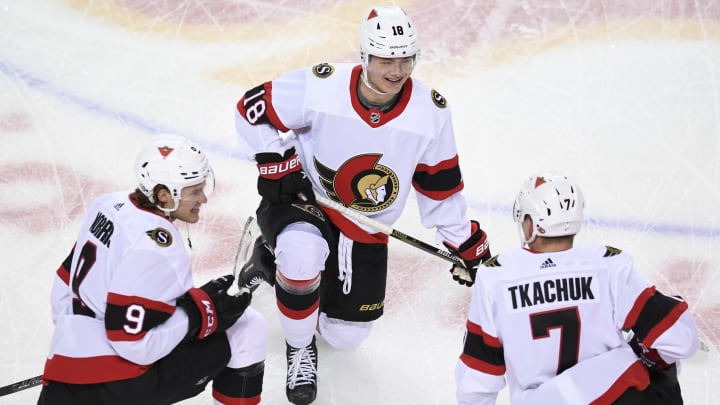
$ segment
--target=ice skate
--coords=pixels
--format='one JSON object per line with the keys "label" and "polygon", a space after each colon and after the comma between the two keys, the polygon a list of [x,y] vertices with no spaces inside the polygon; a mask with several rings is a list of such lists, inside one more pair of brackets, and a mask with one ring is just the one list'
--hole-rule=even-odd
{"label": "ice skate", "polygon": [[289,402],[298,405],[307,405],[311,403],[315,400],[317,393],[317,348],[314,336],[312,342],[307,346],[303,348],[295,348],[287,344],[286,352],[288,365],[287,372],[286,394]]}

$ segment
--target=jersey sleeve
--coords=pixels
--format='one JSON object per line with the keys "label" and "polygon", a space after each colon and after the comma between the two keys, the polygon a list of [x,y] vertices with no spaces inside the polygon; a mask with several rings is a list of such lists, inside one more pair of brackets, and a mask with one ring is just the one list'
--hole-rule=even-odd
{"label": "jersey sleeve", "polygon": [[304,118],[305,70],[298,70],[286,74],[275,80],[261,84],[247,91],[237,103],[235,111],[235,127],[241,154],[251,160],[257,152],[276,152],[282,154],[287,147],[284,143],[280,134],[295,129],[304,128],[307,124]]}
{"label": "jersey sleeve", "polygon": [[[179,252],[183,247],[179,243],[166,251],[152,250],[136,251],[119,265],[108,290],[105,318],[106,333],[110,343],[120,356],[138,364],[150,364],[165,356],[181,342],[188,330],[188,316],[182,311],[176,311],[175,303],[178,297],[185,293],[192,284],[188,258],[184,252]],[[189,266],[184,272],[181,266]],[[187,273],[187,277],[179,276]]]}
{"label": "jersey sleeve", "polygon": [[53,322],[56,323],[60,315],[69,313],[72,306],[72,296],[70,288],[70,270],[73,256],[75,249],[74,245],[70,252],[66,258],[57,269],[53,284],[51,291],[51,305]]}
{"label": "jersey sleeve", "polygon": [[494,404],[498,393],[505,385],[505,367],[504,352],[501,341],[497,336],[496,327],[492,316],[493,310],[493,302],[492,295],[484,288],[482,278],[480,274],[475,284],[472,288],[472,293],[462,352],[457,362],[455,371],[456,387],[456,397],[459,404]]}
{"label": "jersey sleeve", "polygon": [[456,246],[460,245],[470,237],[471,230],[467,212],[466,201],[461,192],[464,187],[454,135],[452,124],[449,111],[443,111],[442,116],[443,121],[439,128],[437,136],[429,143],[413,173],[412,185],[417,195],[422,224],[428,228],[437,228],[437,242],[447,241]]}
{"label": "jersey sleeve", "polygon": [[611,259],[616,263],[618,270],[618,276],[615,286],[616,308],[621,317],[617,320],[619,329],[632,330],[642,344],[648,348],[656,350],[666,362],[671,363],[690,356],[695,353],[699,344],[697,327],[686,302],[681,298],[668,296],[658,291],[655,286],[649,283],[634,267],[632,258],[625,253],[621,253]]}

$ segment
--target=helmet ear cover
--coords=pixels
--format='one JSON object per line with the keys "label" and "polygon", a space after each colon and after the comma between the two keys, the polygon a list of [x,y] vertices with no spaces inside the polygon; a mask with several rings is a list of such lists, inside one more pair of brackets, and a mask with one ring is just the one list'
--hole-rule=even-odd
{"label": "helmet ear cover", "polygon": [[156,198],[159,184],[165,186],[174,201],[174,207],[170,209],[156,206],[167,214],[176,210],[178,206],[183,188],[196,185],[205,182],[204,191],[205,195],[210,195],[214,189],[214,174],[207,157],[197,144],[182,136],[170,134],[162,134],[154,137],[148,144],[143,147],[136,157],[135,170],[139,190],[153,203],[157,203]]}
{"label": "helmet ear cover", "polygon": [[360,46],[362,65],[364,70],[369,66],[370,55],[385,58],[414,57],[414,65],[420,53],[417,30],[405,12],[399,6],[375,7],[368,11],[365,18],[360,27]]}
{"label": "helmet ear cover", "polygon": [[[532,176],[524,182],[513,206],[513,218],[518,224],[522,245],[532,243],[537,236],[546,237],[556,237],[574,235],[579,232],[583,221],[583,214],[585,203],[583,195],[579,187],[565,175],[551,174]],[[532,233],[527,238],[523,231],[522,224],[526,216],[531,218],[533,226]]]}

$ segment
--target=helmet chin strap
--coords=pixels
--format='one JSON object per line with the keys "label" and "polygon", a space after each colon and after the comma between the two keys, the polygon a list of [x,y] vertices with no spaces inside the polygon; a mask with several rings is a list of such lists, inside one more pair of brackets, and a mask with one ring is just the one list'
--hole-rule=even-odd
{"label": "helmet chin strap", "polygon": [[362,80],[366,87],[367,87],[374,92],[379,95],[384,96],[390,94],[376,89],[370,84],[368,79],[367,78],[367,68],[363,68],[363,70],[361,76]]}
{"label": "helmet chin strap", "polygon": [[174,204],[173,208],[165,208],[157,204],[156,207],[163,212],[167,219],[172,221],[175,218],[172,218],[171,213],[176,211],[179,207],[179,199],[173,199]]}
{"label": "helmet chin strap", "polygon": [[[156,205],[157,208],[161,210],[169,221],[173,221],[172,213],[176,211],[179,207],[179,199],[173,199],[174,205],[172,209],[164,208],[159,205]],[[187,240],[188,246],[192,251],[192,242],[190,236],[190,230],[189,223],[185,222],[187,235]]]}

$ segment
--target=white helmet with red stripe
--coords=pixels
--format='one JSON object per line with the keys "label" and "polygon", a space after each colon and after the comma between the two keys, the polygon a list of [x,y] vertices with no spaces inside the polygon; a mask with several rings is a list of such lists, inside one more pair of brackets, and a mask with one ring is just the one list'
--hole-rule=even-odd
{"label": "white helmet with red stripe", "polygon": [[206,155],[198,145],[186,138],[178,135],[168,134],[154,136],[150,142],[143,147],[136,157],[135,169],[140,191],[149,198],[150,202],[155,202],[153,194],[155,187],[160,184],[166,186],[170,192],[175,204],[172,209],[157,207],[167,213],[175,211],[179,204],[181,192],[183,188],[205,182],[205,196],[209,195],[214,190],[214,174]]}
{"label": "white helmet with red stripe", "polygon": [[[579,232],[583,221],[583,212],[585,204],[583,195],[579,187],[565,175],[553,174],[535,175],[527,180],[522,184],[520,192],[515,200],[513,210],[514,220],[519,224],[521,241],[525,244],[532,243],[537,236],[546,237],[555,237],[573,235]],[[522,229],[522,223],[526,215],[532,219],[533,225],[532,234],[526,239]]]}
{"label": "white helmet with red stripe", "polygon": [[360,46],[363,69],[367,69],[370,55],[386,58],[395,58],[415,56],[416,60],[420,52],[417,30],[405,12],[398,6],[379,6],[369,10],[360,28]]}

